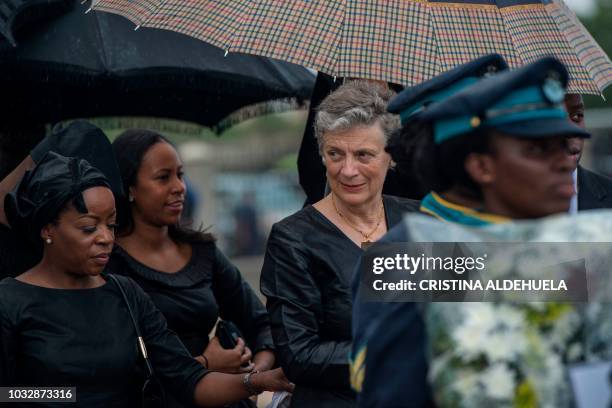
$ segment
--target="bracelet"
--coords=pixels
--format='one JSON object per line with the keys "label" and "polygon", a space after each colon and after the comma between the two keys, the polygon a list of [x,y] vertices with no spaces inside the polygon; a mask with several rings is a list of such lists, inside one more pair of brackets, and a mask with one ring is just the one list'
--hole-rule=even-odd
{"label": "bracelet", "polygon": [[207,357],[202,353],[201,357],[203,358],[205,362],[204,366],[207,370],[209,367],[209,362]]}
{"label": "bracelet", "polygon": [[257,395],[261,394],[263,391],[256,388],[251,384],[250,380],[252,375],[260,372],[257,369],[246,374],[243,378],[243,384],[250,396]]}

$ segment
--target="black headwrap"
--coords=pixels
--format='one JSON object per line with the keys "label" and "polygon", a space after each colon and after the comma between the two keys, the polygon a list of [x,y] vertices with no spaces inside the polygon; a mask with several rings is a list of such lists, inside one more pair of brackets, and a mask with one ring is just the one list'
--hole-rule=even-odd
{"label": "black headwrap", "polygon": [[27,171],[14,190],[5,197],[5,211],[7,219],[14,231],[25,236],[34,242],[40,241],[40,231],[45,225],[54,220],[67,202],[72,199],[75,208],[81,213],[88,213],[81,192],[91,187],[102,186],[110,188],[110,184],[106,177],[97,169],[93,167],[85,160],[69,157],[65,157],[53,152],[48,152],[33,170]]}

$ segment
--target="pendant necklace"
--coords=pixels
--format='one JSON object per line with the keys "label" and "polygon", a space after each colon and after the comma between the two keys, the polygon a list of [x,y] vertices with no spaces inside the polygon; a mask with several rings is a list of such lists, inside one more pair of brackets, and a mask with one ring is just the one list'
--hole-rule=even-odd
{"label": "pendant necklace", "polygon": [[382,221],[384,214],[384,203],[381,202],[381,210],[377,222],[375,226],[371,231],[366,233],[353,224],[350,220],[343,215],[338,209],[336,205],[333,192],[331,195],[333,207],[340,218],[349,226],[360,234],[365,240],[361,243],[361,248],[365,250],[373,243],[370,238],[378,229]]}

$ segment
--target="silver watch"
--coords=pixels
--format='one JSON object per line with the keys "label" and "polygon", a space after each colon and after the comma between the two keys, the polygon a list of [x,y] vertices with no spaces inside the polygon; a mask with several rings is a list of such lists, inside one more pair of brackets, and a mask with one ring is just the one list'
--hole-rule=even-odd
{"label": "silver watch", "polygon": [[258,395],[262,393],[264,391],[256,389],[251,383],[250,380],[252,375],[260,372],[258,370],[254,370],[244,375],[243,380],[243,384],[250,396],[251,395]]}

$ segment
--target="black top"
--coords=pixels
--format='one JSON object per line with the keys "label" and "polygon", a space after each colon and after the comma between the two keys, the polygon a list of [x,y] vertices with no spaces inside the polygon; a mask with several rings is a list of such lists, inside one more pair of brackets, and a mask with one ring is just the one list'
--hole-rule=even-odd
{"label": "black top", "polygon": [[[355,397],[350,387],[348,358],[351,344],[351,317],[352,313],[351,280],[362,250],[329,220],[313,207],[309,206],[274,225],[270,235],[261,278],[261,289],[268,300],[267,305],[278,357],[287,377],[297,385],[292,401],[292,407],[334,407],[353,406]],[[387,226],[391,227],[400,221],[403,212],[418,211],[418,202],[391,196],[383,196]]]}
{"label": "black top", "polygon": [[254,353],[259,350],[273,347],[268,316],[265,308],[249,285],[242,277],[239,271],[221,252],[213,242],[192,243],[192,255],[187,265],[175,273],[166,273],[151,268],[139,262],[119,246],[115,245],[111,259],[105,271],[128,276],[140,285],[167,319],[169,328],[175,331],[193,356],[201,355],[208,343],[208,335],[215,325],[218,317],[234,322],[241,330],[248,345]]}
{"label": "black top", "polygon": [[[138,348],[136,333],[123,299],[116,285],[110,281],[98,288],[75,290],[53,289],[41,287],[6,278],[0,282],[0,386],[76,386],[77,407],[135,407],[143,384],[145,371]],[[141,331],[155,372],[168,391],[186,404],[192,404],[196,383],[208,372],[191,357],[176,335],[168,329],[165,319],[146,294],[130,279],[119,276]],[[40,402],[39,407],[55,405]]]}

